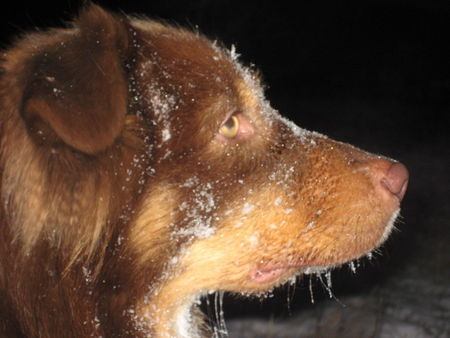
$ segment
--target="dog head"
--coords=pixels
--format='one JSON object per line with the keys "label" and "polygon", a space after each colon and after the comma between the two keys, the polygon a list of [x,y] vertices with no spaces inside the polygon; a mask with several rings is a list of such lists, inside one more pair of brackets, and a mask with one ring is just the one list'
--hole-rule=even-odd
{"label": "dog head", "polygon": [[84,10],[71,28],[30,35],[5,54],[1,81],[2,137],[1,143],[2,199],[6,206],[2,216],[10,226],[11,249],[25,261],[32,255],[51,252],[45,264],[61,274],[90,273],[89,282],[99,302],[107,304],[95,309],[93,313],[104,311],[134,320],[133,327],[170,335],[194,334],[194,320],[189,315],[191,307],[199,295],[216,290],[256,294],[267,291],[296,275],[326,270],[368,254],[384,241],[392,229],[407,182],[407,172],[403,165],[389,159],[369,154],[354,147],[302,129],[280,116],[265,99],[258,74],[240,64],[236,54],[196,33],[146,20],[117,17],[95,6]]}

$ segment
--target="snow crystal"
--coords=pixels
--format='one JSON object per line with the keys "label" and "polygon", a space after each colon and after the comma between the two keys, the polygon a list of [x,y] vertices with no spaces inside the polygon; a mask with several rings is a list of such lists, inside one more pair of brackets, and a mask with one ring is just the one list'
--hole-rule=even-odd
{"label": "snow crystal", "polygon": [[246,202],[243,207],[242,212],[243,215],[246,215],[253,211],[255,208],[255,206],[247,202]]}
{"label": "snow crystal", "polygon": [[234,61],[237,61],[240,55],[236,52],[236,48],[234,44],[232,44],[230,51],[229,51],[231,59]]}
{"label": "snow crystal", "polygon": [[278,197],[274,202],[274,206],[279,207],[281,204],[283,198],[282,197]]}
{"label": "snow crystal", "polygon": [[199,184],[199,180],[198,177],[194,176],[189,178],[184,182],[184,183],[179,186],[182,187],[186,187],[190,188],[195,186]]}
{"label": "snow crystal", "polygon": [[328,290],[329,289],[331,290],[332,287],[331,272],[332,271],[327,271],[325,274],[326,279],[327,283]]}
{"label": "snow crystal", "polygon": [[166,128],[165,127],[162,131],[162,142],[166,142],[166,141],[170,140],[171,136],[170,129]]}
{"label": "snow crystal", "polygon": [[313,291],[312,284],[312,279],[310,276],[309,283],[309,288],[311,299],[311,303],[313,304],[315,303]]}
{"label": "snow crystal", "polygon": [[117,245],[120,246],[123,242],[125,239],[122,235],[119,235],[117,239]]}
{"label": "snow crystal", "polygon": [[162,126],[161,131],[161,141],[162,143],[166,142],[171,139],[171,132],[170,113],[177,109],[178,107],[176,103],[177,99],[173,96],[164,91],[164,89],[158,87],[153,84],[147,86],[145,94],[145,101],[150,107],[154,113],[155,119],[155,123]]}
{"label": "snow crystal", "polygon": [[259,242],[259,238],[258,234],[256,234],[249,236],[247,239],[247,241],[251,244],[249,245],[253,248],[257,246]]}
{"label": "snow crystal", "polygon": [[[275,184],[283,186],[286,190],[287,191],[291,190],[292,185],[294,178],[293,176],[295,172],[295,167],[291,166],[288,167],[285,163],[277,163],[274,169],[271,174],[267,176],[268,180],[275,181]],[[276,206],[280,206],[276,204],[281,203],[281,199],[276,198],[275,203]]]}
{"label": "snow crystal", "polygon": [[215,233],[216,229],[215,228],[210,226],[209,222],[205,223],[202,223],[202,222],[198,220],[193,220],[195,221],[191,222],[190,227],[186,229],[182,229],[177,232],[177,235],[191,236],[195,236],[197,238],[201,239],[205,239],[211,236]]}
{"label": "snow crystal", "polygon": [[304,272],[302,272],[306,275],[315,275],[327,272],[331,267],[327,266],[311,266],[307,268],[306,268]]}
{"label": "snow crystal", "polygon": [[237,222],[234,226],[235,228],[239,228],[243,226],[245,224],[241,221]]}
{"label": "snow crystal", "polygon": [[194,237],[202,239],[208,238],[215,233],[216,229],[212,224],[215,219],[219,219],[217,215],[213,212],[216,208],[215,197],[213,193],[213,185],[210,183],[205,183],[201,184],[199,179],[195,176],[186,180],[180,187],[192,189],[189,200],[181,202],[178,209],[186,214],[184,221],[186,225],[175,233],[176,236],[181,236]]}
{"label": "snow crystal", "polygon": [[230,210],[226,210],[224,214],[225,216],[229,216],[233,213],[233,209],[228,209]]}
{"label": "snow crystal", "polygon": [[99,328],[101,323],[100,322],[99,318],[96,316],[95,317],[93,321],[95,328],[97,329]]}
{"label": "snow crystal", "polygon": [[312,222],[309,222],[305,229],[304,228],[303,232],[307,232],[311,230],[315,224],[316,222],[314,221],[310,221]]}
{"label": "snow crystal", "polygon": [[82,268],[83,275],[85,279],[85,281],[88,285],[89,284],[92,282],[92,273],[90,269],[84,266]]}
{"label": "snow crystal", "polygon": [[348,265],[353,273],[356,273],[356,267],[354,262],[352,261],[348,263]]}

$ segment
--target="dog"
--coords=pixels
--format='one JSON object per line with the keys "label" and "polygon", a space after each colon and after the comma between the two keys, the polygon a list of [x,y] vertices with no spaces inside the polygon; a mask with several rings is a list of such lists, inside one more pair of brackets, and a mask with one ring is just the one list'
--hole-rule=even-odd
{"label": "dog", "polygon": [[211,334],[198,311],[199,298],[216,290],[249,295],[263,294],[298,275],[323,272],[371,253],[384,242],[392,230],[409,178],[404,165],[302,129],[278,114],[265,99],[258,73],[241,64],[236,53],[195,32],[145,19],[117,15],[92,4],[83,8],[70,27],[26,34],[1,54],[0,97],[0,198],[0,336],[8,337],[194,337]]}

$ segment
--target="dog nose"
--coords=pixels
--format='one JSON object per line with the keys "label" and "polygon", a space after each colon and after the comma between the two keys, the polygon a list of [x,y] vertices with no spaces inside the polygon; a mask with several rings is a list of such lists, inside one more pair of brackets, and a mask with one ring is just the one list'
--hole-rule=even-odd
{"label": "dog nose", "polygon": [[391,194],[396,196],[401,202],[405,194],[408,182],[409,176],[407,168],[401,163],[396,162],[392,163],[385,173],[381,178],[380,182],[383,187],[388,190]]}

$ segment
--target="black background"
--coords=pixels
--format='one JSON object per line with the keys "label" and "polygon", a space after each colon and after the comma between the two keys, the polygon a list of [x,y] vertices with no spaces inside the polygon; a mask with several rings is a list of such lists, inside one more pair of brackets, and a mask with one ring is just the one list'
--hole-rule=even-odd
{"label": "black background", "polygon": [[[292,1],[256,1],[206,0],[180,1],[172,0],[116,1],[96,1],[109,9],[126,13],[144,14],[149,17],[196,28],[212,39],[219,39],[229,46],[235,44],[243,62],[255,64],[262,72],[269,87],[267,93],[274,107],[298,122],[303,127],[320,131],[338,139],[350,142],[377,152],[380,146],[390,146],[390,155],[401,158],[401,147],[409,148],[414,144],[435,146],[448,141],[447,130],[450,125],[448,110],[450,106],[450,43],[450,2],[443,0],[330,1],[298,2],[296,9]],[[60,26],[71,19],[83,1],[65,0],[56,2],[40,1],[13,1],[11,9],[3,6],[0,24],[1,46],[6,47],[19,33],[38,28]]]}
{"label": "black background", "polygon": [[[369,151],[386,155],[402,161],[410,170],[410,186],[403,205],[402,220],[398,226],[400,230],[393,235],[374,264],[370,264],[354,278],[346,272],[337,273],[334,290],[338,297],[362,290],[366,292],[382,285],[388,289],[390,281],[400,278],[409,271],[415,270],[414,279],[450,285],[450,248],[450,181],[448,177],[450,169],[450,32],[450,0],[309,1],[255,1],[209,0],[177,1],[173,0],[143,1],[96,1],[107,8],[129,14],[136,13],[198,29],[212,39],[219,39],[229,47],[234,44],[243,61],[260,69],[268,86],[267,95],[274,107],[304,128],[318,131],[339,140],[354,144]],[[6,0],[2,4],[0,27],[0,46],[5,49],[19,33],[39,27],[61,26],[78,11],[82,1],[7,1],[13,5],[6,9]],[[267,301],[262,305],[257,302],[227,300],[226,313],[228,318],[243,316],[264,316],[268,313],[286,312],[283,295]],[[297,297],[299,306],[291,305],[291,312],[300,311],[308,292],[302,289]],[[450,314],[449,305],[443,307],[443,313]],[[421,293],[419,289],[415,299],[420,303]]]}
{"label": "black background", "polygon": [[[212,39],[219,39],[229,46],[235,44],[243,62],[255,64],[262,72],[269,88],[267,93],[274,106],[304,127],[321,131],[331,136],[376,150],[379,143],[392,145],[392,155],[401,155],[397,148],[415,143],[434,145],[448,140],[446,133],[450,123],[448,111],[450,104],[450,43],[450,4],[447,0],[377,1],[327,1],[299,2],[296,9],[291,1],[265,1],[197,0],[191,1],[159,0],[131,1],[96,1],[109,9],[126,13],[144,14],[149,17],[196,28]],[[82,1],[65,0],[56,2],[36,1],[14,1],[11,8],[3,8],[0,22],[1,46],[6,47],[19,33],[38,28],[60,26],[71,19],[80,7]],[[292,106],[286,99],[296,101]],[[342,124],[346,130],[341,133]]]}

